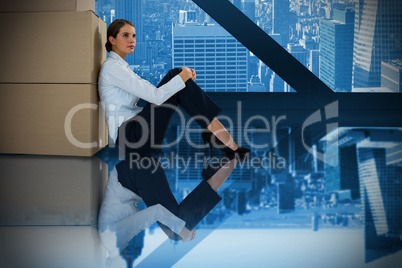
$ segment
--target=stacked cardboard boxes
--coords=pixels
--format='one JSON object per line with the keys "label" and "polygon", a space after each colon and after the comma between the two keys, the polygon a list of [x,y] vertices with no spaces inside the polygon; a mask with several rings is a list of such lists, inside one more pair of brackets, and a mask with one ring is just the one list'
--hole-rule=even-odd
{"label": "stacked cardboard boxes", "polygon": [[106,39],[106,23],[94,14],[95,0],[16,0],[0,2],[0,27],[4,37],[0,50],[0,69],[0,154],[9,154],[0,156],[0,169],[2,173],[0,183],[0,224],[15,225],[35,224],[44,225],[86,225],[96,223],[96,214],[100,204],[100,197],[103,191],[99,191],[99,187],[105,185],[107,167],[93,155],[107,144],[107,131],[97,91],[97,80],[101,65],[106,58],[104,43]]}
{"label": "stacked cardboard boxes", "polygon": [[[41,12],[19,13],[0,13],[0,28],[7,40],[3,42],[0,50],[2,62],[0,66],[0,122],[2,129],[0,136],[0,153],[13,153],[80,156],[91,156],[107,144],[107,135],[103,112],[99,110],[96,85],[99,71],[102,64],[106,57],[106,52],[103,45],[106,36],[106,24],[91,11],[81,12]],[[71,133],[78,133],[82,137],[70,136]]]}
{"label": "stacked cardboard boxes", "polygon": [[97,216],[107,177],[107,165],[96,157],[43,156],[33,155],[2,155],[0,159],[0,168],[2,176],[0,183],[0,225],[97,225]]}
{"label": "stacked cardboard boxes", "polygon": [[21,0],[3,1],[0,2],[0,12],[48,12],[71,11],[80,11],[95,10],[95,0]]}

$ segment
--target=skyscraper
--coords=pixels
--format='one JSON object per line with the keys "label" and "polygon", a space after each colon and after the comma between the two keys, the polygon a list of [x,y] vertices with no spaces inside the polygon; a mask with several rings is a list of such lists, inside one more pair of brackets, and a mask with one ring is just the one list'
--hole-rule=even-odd
{"label": "skyscraper", "polygon": [[126,61],[131,65],[135,64],[140,65],[145,61],[146,57],[146,53],[145,35],[143,22],[144,6],[144,0],[120,0],[116,2],[116,19],[125,19],[130,21],[134,24],[136,31],[136,47],[133,55],[127,55]]}
{"label": "skyscraper", "polygon": [[[357,158],[356,145],[354,144],[347,146],[339,147],[337,142],[332,145],[328,147],[325,152],[325,157],[328,162],[334,162],[339,164],[335,166],[327,165],[326,164],[324,169],[325,173],[325,189],[327,193],[334,192],[344,190],[351,190],[352,198],[355,199],[360,198],[359,185],[359,179],[357,165]],[[337,159],[332,160],[331,157],[336,157]]]}
{"label": "skyscraper", "polygon": [[350,10],[345,11],[334,9],[333,16],[333,20],[328,20],[320,19],[320,67],[319,78],[334,91],[351,91],[352,87],[353,52],[354,15],[354,11]]}
{"label": "skyscraper", "polygon": [[287,90],[289,85],[285,84],[284,80],[275,73],[272,73],[270,78],[269,85],[269,91],[272,92],[287,92],[284,90]]}
{"label": "skyscraper", "polygon": [[290,13],[289,11],[290,7],[289,4],[289,0],[272,0],[273,6],[272,24],[273,34],[280,34],[282,39],[280,43],[281,46],[286,47],[289,41],[289,17]]}
{"label": "skyscraper", "polygon": [[305,48],[302,45],[288,44],[287,47],[289,53],[294,57],[301,63],[305,66],[307,66],[308,58],[309,58],[309,54]]}
{"label": "skyscraper", "polygon": [[402,216],[400,213],[402,206],[402,188],[400,183],[402,172],[402,168],[396,165],[388,165],[387,148],[379,142],[372,142],[362,141],[357,144],[358,151],[359,173],[360,180],[363,185],[366,192],[377,236],[384,235],[391,237],[400,237],[402,233]]}
{"label": "skyscraper", "polygon": [[389,163],[388,149],[389,145],[384,146],[379,142],[372,142],[364,140],[357,144],[358,150],[359,173],[364,210],[366,262],[369,262],[379,258],[396,252],[402,249],[402,243],[400,239],[402,231],[402,218],[401,213],[402,205],[402,187],[400,183],[402,172],[402,167],[395,165]]}
{"label": "skyscraper", "polygon": [[115,16],[114,17],[115,12],[114,7],[114,2],[110,0],[96,0],[95,3],[95,13],[108,24],[107,25],[108,27],[113,20],[114,20]]}
{"label": "skyscraper", "polygon": [[275,181],[277,185],[277,191],[278,209],[278,214],[290,212],[295,210],[295,195],[294,178],[289,174],[281,174],[276,176]]}
{"label": "skyscraper", "polygon": [[255,0],[241,0],[242,8],[243,13],[249,18],[253,21],[255,22],[256,19],[255,14]]}
{"label": "skyscraper", "polygon": [[173,26],[173,49],[172,53],[173,63],[173,67],[178,67],[187,66],[197,69],[197,82],[205,91],[232,92],[243,92],[247,91],[248,66],[248,50],[225,30],[218,26],[207,26],[199,25],[193,26],[181,25]]}
{"label": "skyscraper", "polygon": [[365,262],[368,263],[384,257],[388,255],[396,253],[402,249],[402,243],[399,237],[395,237],[383,235],[377,235],[374,222],[373,213],[369,201],[367,192],[363,187],[363,198],[362,202],[363,206],[364,224],[365,250]]}
{"label": "skyscraper", "polygon": [[318,77],[319,77],[319,58],[320,51],[318,50],[310,50],[309,52],[309,56],[308,65],[309,69],[312,73]]}
{"label": "skyscraper", "polygon": [[381,65],[381,87],[385,87],[390,89],[393,92],[402,92],[402,58],[398,60],[393,60],[389,62],[382,62]]}
{"label": "skyscraper", "polygon": [[[332,167],[325,166],[326,189],[339,188],[339,180],[346,179],[346,183],[357,180],[361,199],[365,236],[365,243],[366,263],[396,252],[402,249],[402,242],[400,238],[402,234],[402,153],[401,130],[397,128],[347,128],[341,127],[323,137],[321,141],[326,142],[324,157],[324,162]],[[343,173],[345,177],[343,178],[338,175]]]}
{"label": "skyscraper", "polygon": [[[266,77],[262,76],[262,80],[263,80],[269,92],[285,92],[285,84],[284,80],[275,73],[271,69],[267,67],[265,76]],[[270,34],[270,37],[274,39],[278,44],[281,44],[282,40],[280,34]]]}
{"label": "skyscraper", "polygon": [[400,58],[402,54],[402,1],[398,0],[360,0],[355,3],[357,3],[354,29],[355,27],[353,59],[353,87],[379,87],[381,84],[381,61],[388,61],[392,59]]}
{"label": "skyscraper", "polygon": [[[308,52],[303,46],[299,45],[292,44],[288,44],[287,47],[289,53],[301,63],[306,67],[309,67],[307,66],[309,58],[309,54]],[[288,84],[286,82],[284,88],[285,92],[292,92],[296,91]]]}

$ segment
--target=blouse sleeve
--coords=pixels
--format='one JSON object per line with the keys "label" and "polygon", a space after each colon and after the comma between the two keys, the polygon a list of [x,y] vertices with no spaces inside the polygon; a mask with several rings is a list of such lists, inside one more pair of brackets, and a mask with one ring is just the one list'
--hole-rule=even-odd
{"label": "blouse sleeve", "polygon": [[122,219],[106,228],[101,228],[105,230],[100,230],[101,239],[103,244],[108,251],[110,255],[117,255],[120,249],[124,249],[130,240],[139,233],[158,221],[170,228],[174,233],[179,234],[185,225],[184,221],[173,214],[163,206],[159,204],[156,204]]}
{"label": "blouse sleeve", "polygon": [[154,86],[147,81],[141,78],[136,74],[129,69],[116,64],[109,67],[107,71],[107,78],[109,82],[126,91],[129,93],[149,102],[157,105],[161,105],[163,103],[177,92],[184,88],[185,84],[179,75],[177,75],[174,77],[167,83],[158,88]]}

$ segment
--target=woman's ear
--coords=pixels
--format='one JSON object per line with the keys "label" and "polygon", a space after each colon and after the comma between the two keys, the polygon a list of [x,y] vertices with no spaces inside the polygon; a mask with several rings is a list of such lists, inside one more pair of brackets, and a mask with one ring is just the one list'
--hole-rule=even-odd
{"label": "woman's ear", "polygon": [[115,45],[115,38],[113,36],[109,36],[108,41],[109,39],[109,42],[113,45]]}

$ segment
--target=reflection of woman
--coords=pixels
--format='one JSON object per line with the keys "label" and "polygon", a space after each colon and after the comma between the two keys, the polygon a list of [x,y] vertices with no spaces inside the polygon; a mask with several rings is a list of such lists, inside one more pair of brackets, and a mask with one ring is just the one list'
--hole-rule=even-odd
{"label": "reflection of woman", "polygon": [[191,232],[184,228],[185,222],[171,213],[171,212],[161,205],[157,204],[140,211],[136,204],[143,201],[139,196],[121,185],[118,181],[118,175],[115,167],[110,174],[100,210],[98,223],[100,235],[102,242],[111,257],[115,256],[128,245],[128,242],[139,233],[157,221],[158,221],[180,236],[185,242],[194,238],[195,232]]}
{"label": "reflection of woman", "polygon": [[[169,71],[156,88],[133,73],[125,59],[128,54],[133,53],[136,44],[135,35],[135,28],[131,22],[124,20],[116,20],[108,27],[106,48],[109,52],[109,56],[102,67],[99,79],[99,89],[100,97],[105,109],[107,125],[112,139],[129,153],[136,153],[142,156],[146,156],[155,152],[163,142],[170,119],[179,104],[203,129],[202,137],[204,141],[216,146],[231,158],[236,157],[228,163],[232,170],[238,159],[244,159],[249,150],[245,148],[237,146],[228,132],[216,117],[221,110],[205,93],[195,82],[196,74],[194,70],[186,67]],[[164,171],[160,168],[154,175],[143,169],[130,169],[128,161],[122,161],[116,168],[118,175],[118,180],[123,186],[142,198],[148,207],[159,204],[166,208],[175,215],[182,219],[191,209],[198,210],[199,215],[204,215],[217,204],[221,198],[215,193],[231,173],[230,169],[224,169],[222,164],[219,169],[213,169],[203,173],[205,180],[198,185],[189,196],[193,198],[186,198],[179,206],[170,189]],[[196,218],[185,220],[187,229],[192,230],[199,220],[197,216]],[[148,102],[143,109],[135,105],[140,98]],[[195,206],[196,203],[203,204]]]}
{"label": "reflection of woman", "polygon": [[[185,222],[174,215],[160,204],[154,205],[140,211],[136,204],[143,201],[140,197],[124,187],[118,181],[116,167],[111,172],[109,177],[101,207],[98,221],[99,233],[101,241],[107,251],[107,256],[106,263],[107,267],[133,267],[132,263],[141,253],[144,241],[144,230],[156,221],[161,222],[172,233],[166,233],[170,235],[175,232],[185,241],[192,240],[195,236],[195,230],[191,232],[184,227]],[[132,265],[125,266],[123,259]]]}
{"label": "reflection of woman", "polygon": [[[171,239],[187,241],[194,239],[195,235],[195,227],[221,199],[211,187],[208,181],[220,182],[220,185],[212,186],[218,189],[229,176],[236,164],[236,158],[226,162],[216,171],[211,165],[204,173],[204,177],[209,180],[204,180],[178,205],[170,190],[167,198],[164,187],[167,182],[165,172],[157,159],[151,156],[145,156],[141,159],[149,162],[148,166],[134,165],[130,166],[129,161],[122,161],[111,171],[100,210],[98,223],[101,240],[111,256],[117,255],[119,250],[123,249],[134,236],[157,221],[162,229]],[[154,186],[153,191],[146,194],[144,199],[137,193],[151,188],[142,185],[149,184]],[[143,201],[147,204],[147,208],[140,211],[136,204]],[[129,188],[123,187],[119,181],[125,181]],[[156,202],[163,199],[164,205]]]}

